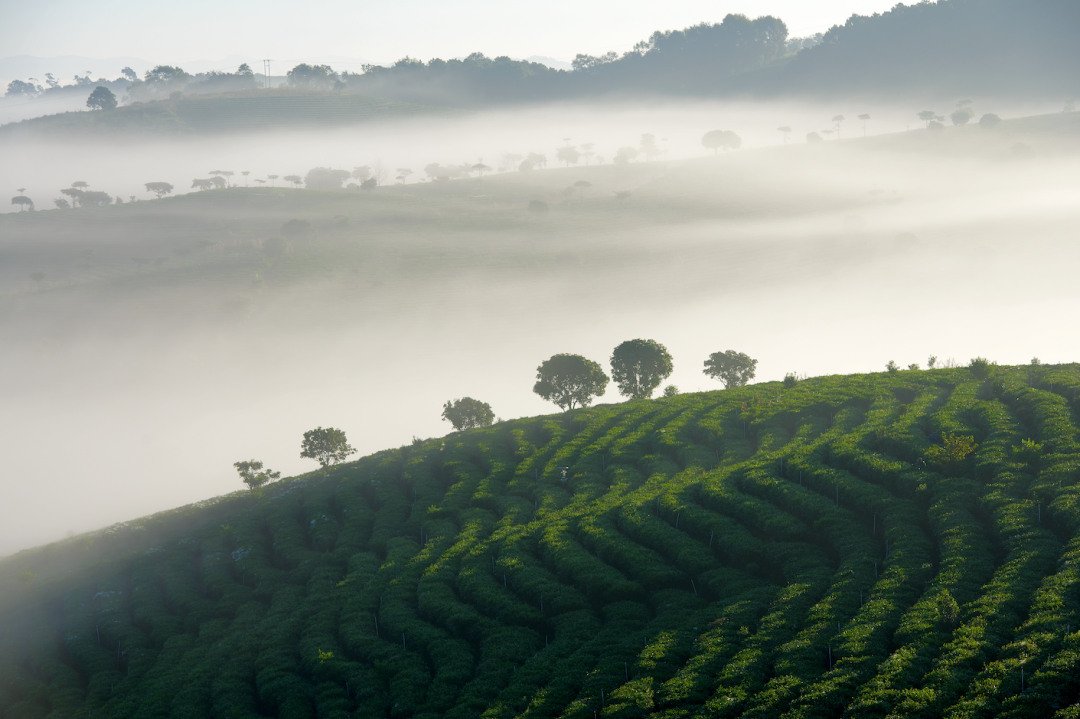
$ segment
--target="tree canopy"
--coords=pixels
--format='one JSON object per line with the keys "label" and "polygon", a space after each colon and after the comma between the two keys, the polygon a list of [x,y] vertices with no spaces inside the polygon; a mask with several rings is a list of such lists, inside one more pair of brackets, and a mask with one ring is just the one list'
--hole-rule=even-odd
{"label": "tree canopy", "polygon": [[304,179],[304,184],[307,189],[324,190],[333,190],[341,188],[345,180],[349,179],[351,175],[350,171],[343,170],[339,170],[323,167],[317,167],[308,171]]}
{"label": "tree canopy", "polygon": [[755,370],[758,360],[751,358],[747,355],[733,350],[728,350],[724,352],[717,352],[710,355],[709,359],[705,361],[703,373],[713,378],[723,382],[726,388],[745,386],[755,375]]}
{"label": "tree canopy", "polygon": [[151,182],[145,184],[146,191],[154,193],[160,199],[166,195],[171,194],[174,188],[170,183],[164,182]]}
{"label": "tree canopy", "polygon": [[451,423],[455,430],[461,431],[474,428],[490,426],[494,420],[494,414],[489,404],[469,397],[464,397],[460,399],[448,401],[443,407],[442,418]]}
{"label": "tree canopy", "polygon": [[623,342],[614,349],[610,362],[612,367],[612,378],[618,387],[621,394],[632,399],[650,398],[655,390],[673,371],[672,357],[663,345],[653,340],[634,339]]}
{"label": "tree canopy", "polygon": [[603,371],[600,365],[579,355],[567,354],[556,354],[539,366],[533,391],[544,399],[550,401],[565,410],[588,406],[594,398],[604,395],[609,378]]}
{"label": "tree canopy", "polygon": [[86,102],[86,106],[91,109],[108,110],[112,110],[116,108],[118,104],[117,100],[112,91],[107,88],[99,85],[90,95]]}
{"label": "tree canopy", "polygon": [[344,431],[334,428],[325,428],[320,427],[304,432],[300,457],[314,459],[324,468],[330,465],[343,461],[349,456],[355,453],[355,449],[348,444]]}
{"label": "tree canopy", "polygon": [[714,150],[714,154],[719,150],[739,149],[742,143],[741,139],[738,135],[731,131],[725,130],[715,130],[706,133],[702,138],[701,144],[707,148]]}
{"label": "tree canopy", "polygon": [[253,491],[257,490],[272,480],[280,477],[280,472],[274,471],[268,468],[264,469],[263,462],[255,460],[250,460],[233,463],[242,481]]}

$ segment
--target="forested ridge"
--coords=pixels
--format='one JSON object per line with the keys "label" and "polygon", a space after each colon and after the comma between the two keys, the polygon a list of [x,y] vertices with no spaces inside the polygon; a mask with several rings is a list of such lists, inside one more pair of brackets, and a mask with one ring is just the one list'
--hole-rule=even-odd
{"label": "forested ridge", "polygon": [[[424,441],[272,485],[262,493],[217,504],[214,515],[128,557],[119,552],[65,582],[4,586],[23,600],[0,617],[0,717],[506,717],[685,716],[826,717],[1080,717],[1080,610],[1079,366],[982,367],[817,378],[623,403],[516,421]],[[88,542],[77,543],[40,556],[76,565]]]}

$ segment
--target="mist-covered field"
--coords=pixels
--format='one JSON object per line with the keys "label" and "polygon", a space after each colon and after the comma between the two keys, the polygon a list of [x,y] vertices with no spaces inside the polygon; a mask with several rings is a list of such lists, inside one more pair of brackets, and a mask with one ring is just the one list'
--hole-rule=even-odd
{"label": "mist-covered field", "polygon": [[[1078,348],[1070,320],[1077,302],[1080,114],[1045,105],[975,107],[1007,117],[1049,111],[984,130],[976,124],[929,133],[911,108],[824,107],[792,103],[559,106],[390,122],[335,130],[227,135],[176,140],[22,140],[5,145],[0,177],[33,199],[37,210],[0,216],[0,365],[6,379],[0,413],[5,501],[0,504],[0,554],[241,487],[231,463],[254,456],[289,475],[313,468],[298,456],[301,433],[318,425],[341,427],[361,454],[448,432],[439,412],[447,400],[467,395],[489,402],[502,419],[554,411],[531,391],[537,364],[557,352],[580,353],[606,366],[613,347],[627,338],[652,338],[668,346],[676,366],[670,381],[684,391],[718,387],[701,372],[709,353],[733,348],[760,360],[757,379],[882,370],[887,362],[924,365],[929,355],[963,364],[978,354],[1003,363],[1070,361]],[[322,166],[341,169],[380,164],[389,172],[375,191],[295,189],[281,178]],[[106,207],[48,209],[76,179],[126,200]],[[421,182],[426,164],[489,165],[484,176]],[[700,144],[704,131],[737,131],[744,149],[715,155]],[[612,164],[619,147],[639,148],[643,133],[653,134],[659,151],[651,160]],[[197,192],[188,186],[214,169],[234,171],[232,188]],[[557,147],[595,145],[589,162],[560,166]],[[805,134],[834,127],[829,118],[843,112],[840,138],[807,144]],[[547,154],[546,169],[502,172],[530,153]],[[142,186],[159,180],[176,186],[173,195],[157,201]],[[402,167],[413,170],[404,184],[393,184]],[[859,113],[871,114],[864,140]],[[621,400],[612,386],[600,402]],[[793,128],[784,146],[778,126]]]}

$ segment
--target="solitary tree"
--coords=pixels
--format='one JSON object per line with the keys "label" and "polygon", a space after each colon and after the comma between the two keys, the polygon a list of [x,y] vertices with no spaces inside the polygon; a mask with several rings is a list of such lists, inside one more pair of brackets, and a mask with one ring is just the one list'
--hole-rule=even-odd
{"label": "solitary tree", "polygon": [[551,401],[565,410],[588,406],[595,397],[603,395],[609,380],[600,365],[579,355],[565,354],[557,354],[542,363],[537,369],[537,381],[534,386],[533,391],[545,400]]}
{"label": "solitary tree", "polygon": [[1001,123],[1001,118],[997,115],[993,113],[986,113],[980,118],[979,123],[980,128],[985,129],[992,129]]}
{"label": "solitary tree", "polygon": [[301,458],[310,458],[315,460],[324,468],[332,464],[343,461],[357,451],[348,444],[344,431],[339,429],[318,427],[303,434]]}
{"label": "solitary tree", "polygon": [[866,122],[871,119],[870,113],[859,114],[858,119],[862,120],[862,125],[864,132],[864,138],[866,135]]}
{"label": "solitary tree", "polygon": [[967,107],[963,107],[954,111],[950,114],[950,118],[954,126],[961,126],[965,125],[973,118],[974,114],[972,110]]}
{"label": "solitary tree", "polygon": [[[351,176],[350,171],[332,169],[323,167],[317,167],[308,171],[304,179],[304,184],[307,189],[323,190],[336,190],[342,187],[343,182]],[[291,176],[284,178],[289,181]]]}
{"label": "solitary tree", "polygon": [[276,179],[278,179],[279,175],[275,174],[271,174],[266,177],[271,180],[272,184],[272,188],[276,186]]}
{"label": "solitary tree", "polygon": [[245,187],[247,187],[248,183],[247,179],[250,174],[250,171],[241,171],[241,175],[245,178]]}
{"label": "solitary tree", "polygon": [[718,150],[738,149],[742,143],[741,138],[732,131],[724,130],[716,130],[706,133],[702,138],[701,144],[709,149],[713,149],[715,155]]}
{"label": "solitary tree", "polygon": [[653,392],[674,370],[671,356],[664,346],[653,340],[634,339],[623,342],[614,349],[611,359],[612,378],[618,387],[621,394],[632,399],[650,398]]}
{"label": "solitary tree", "polygon": [[580,147],[582,156],[584,157],[587,165],[588,165],[591,157],[595,155],[594,149],[595,145],[594,143],[583,143]]}
{"label": "solitary tree", "polygon": [[653,157],[660,155],[662,151],[656,143],[655,136],[651,134],[642,134],[640,144],[640,150],[646,157],[646,161],[651,161]]}
{"label": "solitary tree", "polygon": [[556,156],[559,161],[563,162],[567,168],[570,164],[578,164],[581,154],[574,146],[557,147]]}
{"label": "solitary tree", "polygon": [[917,116],[926,123],[928,129],[930,121],[934,120],[936,116],[935,111],[925,110],[918,113],[917,112]]}
{"label": "solitary tree", "polygon": [[147,191],[156,194],[158,199],[160,199],[166,195],[171,194],[174,188],[171,184],[164,182],[151,182],[144,185]]}
{"label": "solitary tree", "polygon": [[838,115],[833,117],[831,121],[835,124],[836,131],[838,140],[840,136],[841,126],[845,119],[844,115]]}
{"label": "solitary tree", "polygon": [[[482,179],[484,172],[490,172],[492,168],[488,166],[482,162],[479,162],[471,166],[471,170],[477,172]],[[411,174],[412,170],[408,170],[408,173]]]}
{"label": "solitary tree", "polygon": [[34,209],[34,203],[30,198],[22,195],[11,198],[11,204],[19,206],[20,212],[27,207]]}
{"label": "solitary tree", "polygon": [[710,355],[709,359],[705,361],[703,373],[713,378],[723,382],[726,388],[743,386],[755,376],[755,371],[758,360],[750,358],[748,355],[731,350],[723,352],[717,352]]}
{"label": "solitary tree", "polygon": [[786,145],[788,138],[789,134],[792,132],[792,128],[789,126],[782,126],[777,128],[783,135],[784,144]]}
{"label": "solitary tree", "polygon": [[463,398],[446,402],[441,415],[444,420],[450,422],[455,430],[461,431],[474,428],[490,426],[494,420],[494,414],[489,404],[469,397]]}
{"label": "solitary tree", "polygon": [[264,467],[263,462],[255,460],[235,462],[234,466],[237,470],[243,482],[248,486],[250,490],[255,491],[272,480],[280,477],[280,473]]}
{"label": "solitary tree", "polygon": [[86,106],[91,109],[112,110],[116,108],[118,104],[116,97],[108,88],[99,85],[89,96],[86,102]]}
{"label": "solitary tree", "polygon": [[[400,180],[402,185],[404,185],[409,175],[413,174],[413,171],[409,168],[397,168],[397,174],[394,178]],[[472,168],[474,170],[478,169],[475,164]],[[486,166],[481,166],[488,169],[491,169]]]}

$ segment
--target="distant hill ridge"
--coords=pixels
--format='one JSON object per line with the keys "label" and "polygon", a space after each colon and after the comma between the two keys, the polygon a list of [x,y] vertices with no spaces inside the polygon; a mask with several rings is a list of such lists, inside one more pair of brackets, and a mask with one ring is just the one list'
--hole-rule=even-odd
{"label": "distant hill ridge", "polygon": [[919,716],[1072,717],[1080,715],[1080,425],[1080,365],[1005,367],[975,363],[973,367],[820,378],[617,404],[519,420],[421,442],[269,486],[262,497],[238,495],[105,535],[79,538],[0,561],[4,597],[0,638],[0,716],[281,716],[448,717]]}

